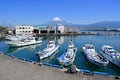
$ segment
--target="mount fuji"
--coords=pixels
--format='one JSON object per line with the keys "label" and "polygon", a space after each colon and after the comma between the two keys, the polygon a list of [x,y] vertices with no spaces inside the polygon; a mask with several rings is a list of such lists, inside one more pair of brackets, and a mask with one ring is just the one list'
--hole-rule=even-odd
{"label": "mount fuji", "polygon": [[50,26],[58,24],[67,25],[68,26],[73,25],[75,24],[69,23],[57,17],[54,18],[50,21],[44,24],[41,25]]}

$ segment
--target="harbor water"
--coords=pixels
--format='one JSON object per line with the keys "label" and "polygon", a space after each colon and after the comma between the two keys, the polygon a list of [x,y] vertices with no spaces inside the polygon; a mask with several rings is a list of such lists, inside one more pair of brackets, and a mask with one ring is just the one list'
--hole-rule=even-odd
{"label": "harbor water", "polygon": [[[76,68],[83,69],[92,71],[96,71],[105,72],[111,75],[120,75],[120,68],[116,66],[111,63],[110,63],[105,67],[100,67],[93,64],[88,61],[85,56],[83,52],[82,54],[81,48],[84,44],[88,44],[90,43],[94,44],[95,47],[97,52],[99,52],[99,51],[103,44],[104,45],[109,45],[113,46],[115,50],[119,51],[120,49],[120,36],[116,35],[111,36],[95,35],[80,35],[76,36],[61,36],[53,37],[53,40],[57,40],[56,41],[60,46],[59,50],[58,50],[50,57],[46,58],[42,60],[39,60],[39,57],[34,53],[45,48],[47,43],[48,39],[47,37],[44,37],[42,42],[43,43],[29,46],[27,46],[16,48],[10,48],[9,45],[5,44],[5,40],[1,40],[0,43],[0,51],[4,52],[6,54],[10,54],[17,57],[24,57],[22,58],[33,60],[39,62],[45,62],[57,65],[59,65],[57,58],[58,57],[60,57],[66,50],[68,45],[68,41],[72,38],[74,41],[75,45],[78,49],[75,59],[74,63],[72,63],[78,67]],[[68,65],[67,67],[69,67]]]}

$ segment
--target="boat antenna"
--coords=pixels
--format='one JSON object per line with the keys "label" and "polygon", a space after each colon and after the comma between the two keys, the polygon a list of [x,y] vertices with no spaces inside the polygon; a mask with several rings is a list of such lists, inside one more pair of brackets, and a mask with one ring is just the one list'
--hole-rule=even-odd
{"label": "boat antenna", "polygon": [[93,44],[92,37],[90,37],[91,39],[90,40],[90,44]]}
{"label": "boat antenna", "polygon": [[120,45],[118,51],[120,52]]}
{"label": "boat antenna", "polygon": [[74,43],[73,36],[73,30],[71,28],[71,41],[73,41]]}

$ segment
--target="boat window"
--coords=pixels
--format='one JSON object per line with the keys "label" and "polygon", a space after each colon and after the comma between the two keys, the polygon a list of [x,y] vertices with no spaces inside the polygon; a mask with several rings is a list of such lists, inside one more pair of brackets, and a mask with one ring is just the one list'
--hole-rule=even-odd
{"label": "boat window", "polygon": [[110,49],[114,49],[112,48],[107,48]]}
{"label": "boat window", "polygon": [[85,47],[88,49],[94,49],[94,47]]}
{"label": "boat window", "polygon": [[109,53],[116,53],[116,51],[109,51]]}
{"label": "boat window", "polygon": [[49,48],[52,48],[52,46],[49,46]]}

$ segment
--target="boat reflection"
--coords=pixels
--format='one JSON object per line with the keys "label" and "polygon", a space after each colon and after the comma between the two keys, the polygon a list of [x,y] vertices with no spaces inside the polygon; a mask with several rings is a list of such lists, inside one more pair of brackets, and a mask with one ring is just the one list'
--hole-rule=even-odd
{"label": "boat reflection", "polygon": [[40,60],[40,62],[48,62],[48,63],[53,59],[55,58],[56,52],[57,54],[59,50],[58,50],[54,52],[50,57]]}
{"label": "boat reflection", "polygon": [[63,44],[64,42],[64,37],[62,36],[61,35],[59,39],[58,37],[58,44]]}
{"label": "boat reflection", "polygon": [[27,49],[31,51],[34,51],[36,48],[37,47],[41,46],[41,44],[37,44],[33,45],[25,46],[24,47],[12,48],[10,47],[7,53],[13,53],[17,52],[21,50]]}
{"label": "boat reflection", "polygon": [[87,57],[85,56],[83,52],[82,51],[83,58],[84,56],[85,64],[88,68],[90,71],[104,71],[104,68],[106,67],[96,65],[91,63],[92,62],[88,61]]}
{"label": "boat reflection", "polygon": [[57,42],[59,45],[64,43],[64,36],[50,36],[48,37],[44,37],[43,40],[49,40],[47,39],[52,40],[53,40]]}

